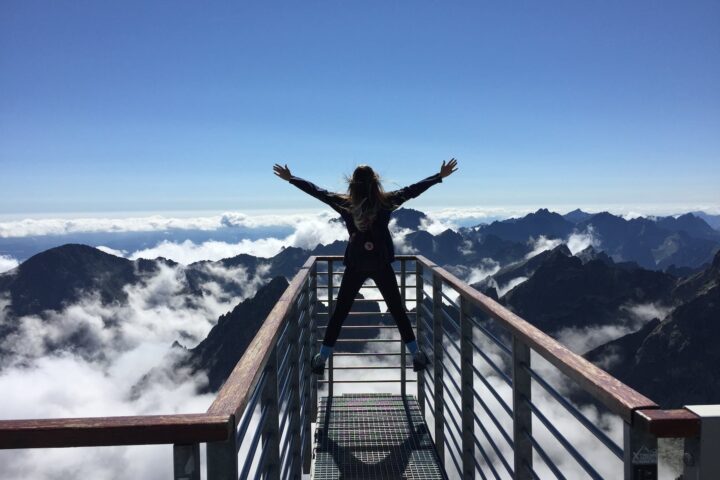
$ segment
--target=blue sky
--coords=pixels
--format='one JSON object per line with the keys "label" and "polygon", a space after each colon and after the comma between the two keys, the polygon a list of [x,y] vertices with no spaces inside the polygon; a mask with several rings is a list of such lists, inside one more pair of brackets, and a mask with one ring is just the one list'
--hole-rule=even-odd
{"label": "blue sky", "polygon": [[273,209],[314,207],[316,202],[271,175],[272,163],[287,163],[294,172],[328,188],[342,189],[342,176],[362,162],[377,167],[390,190],[434,173],[444,158],[458,157],[461,171],[417,200],[416,207],[503,205],[720,204],[720,2],[619,1],[615,2],[318,2],[60,1],[4,0],[0,11],[0,213]]}

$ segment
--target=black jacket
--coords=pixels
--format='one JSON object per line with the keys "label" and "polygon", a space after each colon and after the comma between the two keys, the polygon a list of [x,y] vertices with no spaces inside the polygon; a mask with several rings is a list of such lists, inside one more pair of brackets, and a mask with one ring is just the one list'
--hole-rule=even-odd
{"label": "black jacket", "polygon": [[395,191],[387,192],[392,208],[381,208],[367,232],[360,232],[355,225],[350,209],[350,204],[338,194],[325,190],[306,180],[294,176],[290,178],[289,182],[309,194],[327,204],[340,214],[346,225],[350,238],[346,248],[343,263],[347,267],[357,266],[358,260],[357,256],[354,252],[362,251],[360,246],[355,245],[359,242],[364,242],[368,236],[374,240],[374,244],[379,248],[378,253],[383,262],[391,262],[395,259],[393,242],[388,226],[392,211],[408,200],[418,196],[434,184],[442,182],[442,178],[438,173],[419,182]]}

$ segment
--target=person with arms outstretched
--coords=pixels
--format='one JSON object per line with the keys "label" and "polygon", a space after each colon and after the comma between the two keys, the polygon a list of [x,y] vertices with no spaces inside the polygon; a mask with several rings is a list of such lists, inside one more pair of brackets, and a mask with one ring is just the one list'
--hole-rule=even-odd
{"label": "person with arms outstretched", "polygon": [[393,241],[388,227],[392,211],[398,208],[405,202],[418,196],[430,187],[457,170],[457,160],[443,161],[439,172],[417,183],[395,191],[385,192],[380,182],[380,178],[370,166],[359,165],[348,180],[348,189],[346,193],[329,192],[304,179],[292,175],[287,165],[274,164],[274,174],[328,205],[340,214],[346,225],[350,237],[342,260],[345,267],[334,309],[328,323],[320,352],[313,357],[311,368],[315,374],[322,375],[327,360],[331,355],[342,326],[356,296],[365,280],[370,277],[376,284],[400,332],[402,339],[412,356],[414,372],[423,370],[429,362],[427,355],[419,348],[400,293],[392,263],[395,259]]}

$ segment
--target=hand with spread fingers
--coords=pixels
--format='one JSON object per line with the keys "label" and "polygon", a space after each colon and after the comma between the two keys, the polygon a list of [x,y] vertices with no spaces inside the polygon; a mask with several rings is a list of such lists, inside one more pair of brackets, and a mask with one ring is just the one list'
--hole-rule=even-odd
{"label": "hand with spread fingers", "polygon": [[442,178],[444,178],[448,176],[454,172],[458,170],[457,165],[457,161],[455,158],[451,158],[447,163],[444,160],[439,173]]}
{"label": "hand with spread fingers", "polygon": [[287,181],[292,177],[290,170],[287,166],[287,164],[285,164],[284,168],[283,166],[279,164],[275,164],[273,168],[275,175]]}

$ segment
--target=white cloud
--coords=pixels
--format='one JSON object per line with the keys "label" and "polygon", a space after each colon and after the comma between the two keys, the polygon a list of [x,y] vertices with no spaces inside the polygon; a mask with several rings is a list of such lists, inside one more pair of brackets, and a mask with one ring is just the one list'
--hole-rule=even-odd
{"label": "white cloud", "polygon": [[529,242],[533,249],[524,258],[529,259],[545,251],[553,249],[562,244],[566,244],[571,253],[574,255],[591,246],[595,248],[600,247],[600,240],[596,237],[594,229],[590,224],[584,232],[574,232],[567,237],[564,241],[560,239],[551,239],[541,234],[537,239],[531,238]]}
{"label": "white cloud", "polygon": [[398,227],[396,218],[392,218],[389,224],[389,230],[390,230],[396,253],[410,255],[419,253],[416,249],[406,242],[406,236],[414,231],[410,229]]}
{"label": "white cloud", "polygon": [[449,229],[457,231],[459,226],[451,220],[440,216],[435,216],[427,215],[425,218],[421,219],[419,229],[427,232],[433,235],[437,235]]}
{"label": "white cloud", "polygon": [[528,277],[520,276],[510,280],[505,284],[501,285],[497,285],[497,283],[495,283],[498,295],[498,297],[501,297],[510,291],[517,286],[528,280]]}
{"label": "white cloud", "polygon": [[545,235],[541,235],[536,239],[531,238],[529,242],[532,246],[533,250],[526,255],[525,258],[529,259],[535,256],[544,251],[550,250],[558,246],[563,242],[559,239],[550,239],[544,236]]}
{"label": "white cloud", "polygon": [[253,294],[265,280],[268,268],[260,268],[255,275],[250,275],[241,267],[236,267],[223,272],[220,266],[203,266],[207,271],[218,279],[231,279],[244,287],[237,298],[226,294],[216,282],[208,281],[202,285],[204,295],[198,297],[188,293],[183,266],[173,267],[160,264],[156,273],[147,277],[138,284],[125,286],[128,300],[124,303],[103,304],[97,294],[90,294],[60,311],[47,311],[40,315],[25,316],[14,321],[19,327],[0,342],[3,349],[12,354],[16,361],[25,362],[43,357],[57,346],[67,344],[70,339],[81,337],[83,348],[76,353],[90,360],[113,360],[113,355],[136,348],[148,341],[159,342],[167,346],[179,338],[183,339],[182,343],[191,347],[205,337],[219,316],[233,308],[235,304]]}
{"label": "white cloud", "polygon": [[[672,308],[655,303],[647,303],[643,304],[630,304],[621,306],[618,313],[618,322],[613,324],[565,328],[559,331],[556,336],[558,340],[576,353],[583,354],[601,345],[638,330],[652,319],[657,318],[661,320],[670,312]],[[609,365],[610,360],[604,360],[605,364]]]}
{"label": "white cloud", "polygon": [[592,247],[596,249],[600,246],[600,240],[596,237],[594,229],[590,224],[584,232],[575,232],[568,237],[566,243],[573,256],[589,247]]}
{"label": "white cloud", "polygon": [[186,265],[195,262],[205,260],[215,261],[245,253],[262,257],[271,257],[278,253],[284,245],[283,239],[269,238],[255,240],[243,239],[237,243],[210,240],[198,244],[190,240],[186,240],[182,242],[173,242],[165,240],[150,248],[134,252],[127,257],[133,260],[141,258],[152,259],[159,257],[167,258]]}
{"label": "white cloud", "polygon": [[466,283],[471,284],[479,282],[496,273],[500,270],[500,264],[492,259],[490,258],[484,258],[481,262],[480,266],[471,268],[469,273],[466,278]]}
{"label": "white cloud", "polygon": [[174,217],[159,215],[153,215],[138,217],[91,217],[69,218],[27,218],[0,222],[0,238],[23,237],[45,235],[61,235],[73,233],[112,232],[145,232],[175,230],[193,230],[210,231],[222,228],[257,228],[277,226],[293,227],[305,222],[310,218],[325,218],[335,216],[334,212],[327,210],[317,210],[309,213],[265,214],[250,215],[238,212],[227,212],[215,215]]}
{"label": "white cloud", "polygon": [[6,272],[15,268],[19,265],[18,261],[10,256],[0,255],[0,274]]}
{"label": "white cloud", "polygon": [[210,260],[214,261],[235,256],[241,254],[248,254],[266,258],[274,256],[286,247],[297,247],[307,249],[313,249],[320,244],[328,244],[338,240],[346,240],[348,235],[345,226],[338,222],[330,221],[333,217],[328,214],[322,214],[317,216],[306,217],[303,221],[296,224],[294,232],[282,239],[270,237],[255,240],[243,239],[236,243],[210,240],[198,244],[190,240],[186,240],[182,242],[173,242],[165,240],[150,248],[134,252],[127,257],[131,259],[145,258],[152,259],[159,257],[167,258],[183,264],[188,264],[203,260]]}

